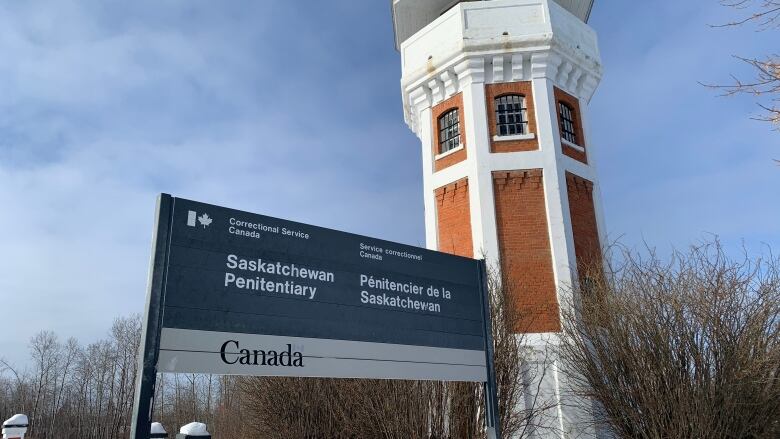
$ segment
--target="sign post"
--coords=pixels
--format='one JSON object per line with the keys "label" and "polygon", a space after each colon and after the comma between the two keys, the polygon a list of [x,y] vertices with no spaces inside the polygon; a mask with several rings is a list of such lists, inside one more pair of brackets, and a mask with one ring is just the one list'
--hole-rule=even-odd
{"label": "sign post", "polygon": [[133,412],[133,421],[131,427],[131,439],[146,439],[150,438],[151,418],[155,389],[163,304],[163,292],[167,270],[171,220],[173,212],[173,205],[172,196],[165,194],[158,196],[153,237],[153,250],[150,266],[146,307],[142,333],[141,346],[139,354],[139,367],[136,382]]}
{"label": "sign post", "polygon": [[163,194],[159,199],[140,368],[136,391],[132,438],[148,439],[156,373],[201,373],[239,375],[465,381],[485,383],[487,428],[500,438],[494,371],[485,261],[476,260],[178,198]]}
{"label": "sign post", "polygon": [[497,388],[494,365],[494,353],[492,331],[492,322],[490,314],[490,294],[488,283],[487,265],[485,259],[479,261],[479,273],[481,281],[480,287],[483,302],[485,341],[485,351],[487,370],[487,378],[484,384],[485,404],[486,410],[485,417],[487,432],[487,439],[501,439],[499,412],[497,393]]}

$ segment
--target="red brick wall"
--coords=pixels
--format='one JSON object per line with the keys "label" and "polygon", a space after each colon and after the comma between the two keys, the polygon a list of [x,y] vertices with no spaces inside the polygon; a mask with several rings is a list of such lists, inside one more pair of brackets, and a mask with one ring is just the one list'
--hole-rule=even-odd
{"label": "red brick wall", "polygon": [[533,97],[531,82],[528,81],[524,82],[513,82],[493,84],[486,85],[486,107],[488,118],[490,136],[491,152],[497,153],[523,151],[530,151],[539,149],[538,138],[526,140],[504,141],[494,141],[493,138],[497,134],[496,117],[494,103],[495,98],[503,95],[512,94],[519,94],[525,96],[528,119],[528,127],[529,133],[536,133],[537,129],[535,115],[535,107]]}
{"label": "red brick wall", "polygon": [[[575,135],[578,142],[578,146],[585,148],[586,144],[582,122],[579,101],[576,97],[572,96],[556,87],[554,88],[555,106],[556,115],[557,113],[559,133],[561,128],[560,112],[558,106],[559,101],[567,104],[573,109],[574,117]],[[587,154],[562,143],[562,149],[564,154],[576,160],[587,163]]]}
{"label": "red brick wall", "polygon": [[[433,141],[432,150],[434,158],[434,171],[439,171],[455,164],[463,161],[467,159],[465,144],[466,146],[466,129],[464,117],[464,109],[462,93],[458,93],[450,98],[438,104],[432,108],[432,137]],[[439,132],[438,121],[440,116],[453,109],[458,109],[459,113],[459,128],[460,132],[462,149],[439,159],[435,159],[439,152]]]}
{"label": "red brick wall", "polygon": [[577,265],[580,281],[589,270],[602,270],[601,247],[599,240],[593,197],[593,183],[572,173],[566,172],[567,189]]}
{"label": "red brick wall", "polygon": [[502,272],[516,295],[514,300],[522,320],[517,332],[555,332],[560,330],[559,312],[553,269],[544,192],[542,169],[494,172],[493,177],[496,211],[497,230],[500,252]]}
{"label": "red brick wall", "polygon": [[437,203],[438,241],[438,250],[449,253],[467,257],[473,257],[473,246],[471,224],[468,180],[465,178],[435,190]]}

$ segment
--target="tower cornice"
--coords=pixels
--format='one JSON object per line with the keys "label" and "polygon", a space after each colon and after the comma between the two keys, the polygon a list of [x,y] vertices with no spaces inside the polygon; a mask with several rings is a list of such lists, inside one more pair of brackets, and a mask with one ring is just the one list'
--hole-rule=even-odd
{"label": "tower cornice", "polygon": [[[586,102],[590,101],[601,79],[601,69],[591,70],[552,47],[544,49],[521,53],[508,53],[501,51],[474,54],[464,53],[432,71],[402,80],[402,90],[405,118],[406,123],[414,132],[419,134],[417,116],[422,109],[429,108],[455,94],[459,93],[466,85],[474,83],[495,83],[547,78],[560,88]],[[492,68],[499,62],[510,67],[501,69],[498,73]]]}

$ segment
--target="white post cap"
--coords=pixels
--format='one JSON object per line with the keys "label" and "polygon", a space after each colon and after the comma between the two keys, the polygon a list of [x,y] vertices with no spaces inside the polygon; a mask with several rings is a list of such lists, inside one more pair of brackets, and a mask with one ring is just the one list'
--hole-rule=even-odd
{"label": "white post cap", "polygon": [[207,431],[207,425],[202,423],[196,422],[192,422],[180,428],[180,433],[189,436],[211,436]]}
{"label": "white post cap", "polygon": [[27,427],[29,424],[28,417],[23,414],[17,414],[3,422],[3,427]]}
{"label": "white post cap", "polygon": [[155,434],[165,434],[167,433],[161,423],[157,422],[153,422],[151,425],[150,433]]}
{"label": "white post cap", "polygon": [[160,422],[152,422],[150,429],[150,439],[168,438],[168,434]]}

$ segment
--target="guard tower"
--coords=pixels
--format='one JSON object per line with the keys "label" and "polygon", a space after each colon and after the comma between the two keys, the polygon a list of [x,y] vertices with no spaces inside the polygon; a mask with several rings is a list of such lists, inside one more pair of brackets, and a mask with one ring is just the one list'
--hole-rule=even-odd
{"label": "guard tower", "polygon": [[[470,257],[486,257],[515,288],[514,305],[524,318],[518,331],[525,333],[531,350],[540,353],[548,340],[553,340],[561,325],[561,307],[568,303],[568,289],[588,265],[600,262],[604,225],[596,172],[597,146],[591,143],[588,127],[587,106],[600,80],[602,72],[596,34],[587,23],[594,0],[499,0],[469,1],[437,0],[391,0],[397,49],[402,61],[402,95],[405,120],[422,142],[426,239],[429,248]],[[594,437],[595,433],[577,407],[584,408],[590,401],[577,401],[566,389],[566,380],[554,363],[545,365],[543,392],[556,400],[557,408],[551,411],[552,427],[538,437]]]}

